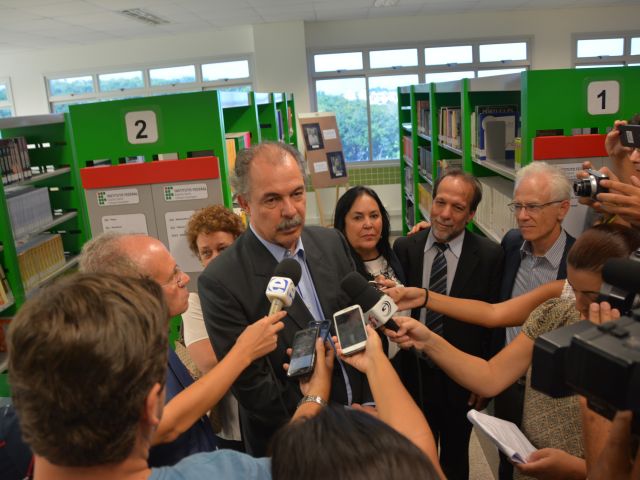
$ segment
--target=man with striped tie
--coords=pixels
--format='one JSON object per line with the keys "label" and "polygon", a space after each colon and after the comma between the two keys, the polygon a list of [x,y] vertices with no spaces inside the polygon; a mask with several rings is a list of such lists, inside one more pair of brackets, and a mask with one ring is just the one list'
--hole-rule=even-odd
{"label": "man with striped tie", "polygon": [[[435,182],[433,190],[433,203],[430,213],[431,227],[411,236],[399,238],[394,245],[394,251],[398,255],[407,279],[407,285],[426,288],[455,297],[476,299],[491,302],[497,301],[503,266],[503,252],[501,246],[464,228],[475,214],[482,195],[482,188],[476,178],[460,170],[451,170]],[[465,417],[472,397],[469,391],[456,384],[427,358],[416,359],[411,352],[400,352],[403,356],[400,367],[403,380],[421,406],[431,426],[440,450],[440,461],[447,479],[468,479],[468,447],[471,425]],[[412,310],[412,315],[458,348],[470,354],[489,358],[490,331],[481,327],[464,323],[423,309]]]}

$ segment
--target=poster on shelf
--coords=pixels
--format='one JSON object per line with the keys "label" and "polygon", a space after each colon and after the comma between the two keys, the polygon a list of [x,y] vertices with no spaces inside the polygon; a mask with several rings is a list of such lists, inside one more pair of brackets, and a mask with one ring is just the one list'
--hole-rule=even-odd
{"label": "poster on shelf", "polygon": [[307,162],[309,166],[309,175],[314,189],[332,187],[347,186],[349,182],[347,167],[335,114],[331,112],[317,112],[313,113],[298,114],[298,118],[305,140]]}

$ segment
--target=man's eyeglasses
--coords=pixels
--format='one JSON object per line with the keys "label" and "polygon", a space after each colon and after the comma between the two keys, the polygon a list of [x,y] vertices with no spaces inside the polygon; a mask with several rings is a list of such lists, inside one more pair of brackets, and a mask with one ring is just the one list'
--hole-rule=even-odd
{"label": "man's eyeglasses", "polygon": [[163,284],[161,284],[162,287],[169,286],[170,286],[176,283],[179,288],[183,288],[185,285],[183,281],[183,272],[181,268],[177,265],[176,265],[173,273],[170,280],[167,282]]}
{"label": "man's eyeglasses", "polygon": [[535,215],[541,212],[544,207],[554,204],[563,202],[563,200],[558,200],[539,204],[524,204],[512,202],[507,205],[512,212],[517,214],[524,209],[524,210],[530,214]]}

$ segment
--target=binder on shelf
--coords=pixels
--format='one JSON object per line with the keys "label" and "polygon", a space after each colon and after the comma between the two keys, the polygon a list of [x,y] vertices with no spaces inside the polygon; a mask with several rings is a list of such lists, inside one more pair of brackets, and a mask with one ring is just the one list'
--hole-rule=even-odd
{"label": "binder on shelf", "polygon": [[[515,156],[515,139],[517,135],[519,116],[517,105],[496,105],[494,106],[476,106],[474,113],[474,117],[471,122],[476,127],[472,132],[476,137],[474,144],[477,145],[475,153],[475,157],[480,160],[484,160],[488,159],[487,150],[487,141],[489,140],[492,155],[496,158],[491,158],[491,160],[498,161],[506,164],[505,160],[511,160],[512,167]],[[502,126],[498,125],[497,122],[504,123],[503,135],[504,137],[504,155],[501,154],[501,149],[502,143],[498,137],[501,133]]]}

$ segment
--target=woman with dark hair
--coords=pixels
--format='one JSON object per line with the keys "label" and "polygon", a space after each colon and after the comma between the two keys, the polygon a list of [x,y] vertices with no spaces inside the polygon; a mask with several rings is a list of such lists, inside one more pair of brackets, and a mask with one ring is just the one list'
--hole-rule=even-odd
{"label": "woman with dark hair", "polygon": [[424,352],[450,377],[460,385],[483,397],[493,397],[526,373],[527,377],[522,425],[522,429],[533,445],[540,449],[531,456],[526,464],[517,465],[516,478],[524,474],[533,476],[546,475],[550,478],[585,478],[586,471],[579,404],[576,396],[558,399],[552,399],[530,388],[530,369],[534,343],[539,335],[589,317],[590,304],[597,301],[602,282],[601,272],[605,262],[612,258],[626,258],[640,246],[640,232],[619,224],[603,224],[585,231],[577,240],[569,252],[567,259],[568,282],[574,294],[564,292],[562,297],[548,300],[533,311],[515,340],[488,361],[465,353],[455,348],[439,335],[435,335],[424,325],[411,318],[395,318],[400,328],[397,333],[387,332],[390,338],[397,342],[404,348],[413,347]]}
{"label": "woman with dark hair", "polygon": [[338,229],[345,237],[350,247],[357,271],[371,280],[381,276],[401,284],[405,284],[405,276],[399,261],[392,249],[389,242],[390,230],[390,222],[388,213],[376,192],[371,188],[364,186],[355,186],[346,191],[337,202],[334,214],[334,228]]}

